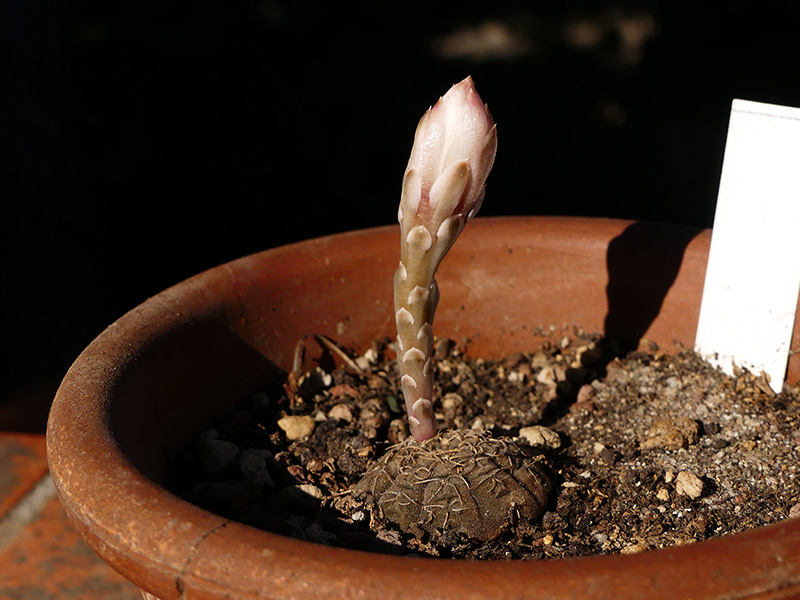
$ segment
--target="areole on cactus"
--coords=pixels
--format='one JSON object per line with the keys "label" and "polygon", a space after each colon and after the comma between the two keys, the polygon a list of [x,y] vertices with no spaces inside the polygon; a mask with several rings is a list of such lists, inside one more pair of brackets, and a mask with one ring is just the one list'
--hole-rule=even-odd
{"label": "areole on cactus", "polygon": [[408,413],[411,435],[419,442],[436,434],[436,423],[432,408],[433,392],[433,320],[439,295],[434,272],[469,220],[475,216],[483,200],[486,180],[494,162],[497,146],[496,127],[487,107],[480,99],[470,76],[448,91],[422,118],[418,126],[409,162],[405,172],[398,216],[401,228],[401,258],[394,280],[394,298],[398,336],[397,349],[402,388]]}

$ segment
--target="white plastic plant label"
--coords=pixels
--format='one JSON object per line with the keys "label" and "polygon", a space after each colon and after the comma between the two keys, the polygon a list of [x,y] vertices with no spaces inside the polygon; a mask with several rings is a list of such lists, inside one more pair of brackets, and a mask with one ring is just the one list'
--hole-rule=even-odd
{"label": "white plastic plant label", "polygon": [[780,392],[784,381],[800,289],[800,109],[735,99],[733,100],[695,346],[696,350],[714,365],[732,375],[735,365],[756,374],[767,373],[773,390]]}

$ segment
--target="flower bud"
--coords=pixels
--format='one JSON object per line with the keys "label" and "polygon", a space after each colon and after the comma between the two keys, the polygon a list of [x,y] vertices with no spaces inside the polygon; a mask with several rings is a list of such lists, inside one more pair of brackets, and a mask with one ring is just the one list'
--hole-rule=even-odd
{"label": "flower bud", "polygon": [[480,99],[470,76],[452,87],[432,108],[425,113],[418,126],[411,155],[405,174],[401,204],[401,221],[408,229],[420,223],[435,235],[449,217],[459,216],[460,225],[448,235],[458,235],[467,221],[477,213],[483,199],[485,183],[494,161],[497,147],[496,127],[488,109]]}

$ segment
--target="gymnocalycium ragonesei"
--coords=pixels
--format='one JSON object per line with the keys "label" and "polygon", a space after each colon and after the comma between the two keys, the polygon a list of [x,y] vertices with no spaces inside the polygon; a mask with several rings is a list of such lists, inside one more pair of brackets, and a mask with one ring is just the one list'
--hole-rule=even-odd
{"label": "gymnocalycium ragonesei", "polygon": [[394,279],[394,303],[398,336],[396,342],[402,389],[407,409],[411,434],[415,440],[422,441],[434,436],[437,428],[433,410],[433,335],[432,324],[439,297],[435,274],[440,262],[463,230],[467,222],[475,216],[483,200],[486,180],[494,162],[497,145],[496,127],[487,107],[480,99],[470,76],[448,91],[422,118],[417,128],[410,158],[404,176],[398,217],[401,228],[401,257]]}

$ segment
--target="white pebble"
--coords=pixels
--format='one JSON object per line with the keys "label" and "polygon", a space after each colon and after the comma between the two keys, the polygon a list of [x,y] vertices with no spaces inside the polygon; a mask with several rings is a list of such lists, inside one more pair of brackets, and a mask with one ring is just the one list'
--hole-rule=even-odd
{"label": "white pebble", "polygon": [[556,449],[561,446],[561,439],[557,433],[546,427],[539,425],[521,428],[519,434],[529,445]]}
{"label": "white pebble", "polygon": [[695,499],[701,496],[703,491],[703,482],[697,476],[685,471],[678,472],[675,482],[676,492],[680,495],[684,495],[690,498]]}
{"label": "white pebble", "polygon": [[352,422],[353,418],[352,410],[350,406],[346,404],[337,404],[330,409],[327,416],[332,419],[344,421],[348,423]]}
{"label": "white pebble", "polygon": [[556,376],[553,368],[548,366],[544,366],[536,375],[536,380],[540,383],[548,385],[556,385]]}
{"label": "white pebble", "polygon": [[323,500],[323,494],[320,488],[316,486],[309,484],[301,484],[296,486],[305,493],[315,499],[319,500]]}
{"label": "white pebble", "polygon": [[608,540],[608,536],[605,534],[600,533],[596,533],[592,536],[596,539],[598,543],[603,544]]}

